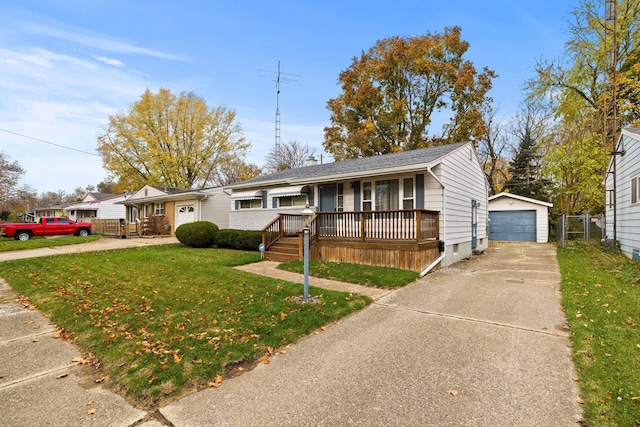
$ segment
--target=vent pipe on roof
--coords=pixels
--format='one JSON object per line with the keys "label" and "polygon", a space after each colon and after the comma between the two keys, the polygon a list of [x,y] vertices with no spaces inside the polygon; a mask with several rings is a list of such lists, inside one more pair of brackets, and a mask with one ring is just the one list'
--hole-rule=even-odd
{"label": "vent pipe on roof", "polygon": [[306,166],[313,166],[318,164],[318,162],[316,158],[312,155],[308,157],[306,161]]}

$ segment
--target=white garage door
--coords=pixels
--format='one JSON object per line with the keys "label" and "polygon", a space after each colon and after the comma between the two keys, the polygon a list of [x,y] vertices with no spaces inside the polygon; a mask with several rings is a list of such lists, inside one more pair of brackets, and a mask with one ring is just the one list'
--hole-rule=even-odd
{"label": "white garage door", "polygon": [[177,206],[176,224],[176,228],[183,224],[193,222],[196,220],[195,215],[195,209],[194,205],[187,205],[183,206]]}

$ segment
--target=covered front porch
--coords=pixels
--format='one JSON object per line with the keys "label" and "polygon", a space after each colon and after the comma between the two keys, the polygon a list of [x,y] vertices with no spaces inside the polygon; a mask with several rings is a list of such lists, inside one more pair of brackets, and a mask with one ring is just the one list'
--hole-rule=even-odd
{"label": "covered front porch", "polygon": [[[440,239],[440,212],[421,209],[405,210],[332,212],[316,212],[313,216],[309,227],[310,243],[310,259],[338,262],[343,262],[390,267],[422,272],[438,259],[443,249]],[[262,238],[266,258],[275,261],[302,260],[304,227],[302,214],[280,214],[262,229],[263,234]]]}

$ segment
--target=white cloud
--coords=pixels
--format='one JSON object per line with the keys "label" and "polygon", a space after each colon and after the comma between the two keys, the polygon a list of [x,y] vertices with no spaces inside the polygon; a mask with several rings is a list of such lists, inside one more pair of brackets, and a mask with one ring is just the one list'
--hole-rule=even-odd
{"label": "white cloud", "polygon": [[116,59],[104,57],[104,56],[93,55],[93,58],[108,65],[116,66],[117,67],[121,67],[125,65],[122,61]]}
{"label": "white cloud", "polygon": [[24,26],[23,29],[30,33],[44,35],[57,38],[96,49],[127,54],[137,54],[171,60],[182,60],[180,56],[134,45],[123,41],[119,41],[109,37],[100,34],[96,34],[80,28],[61,24],[55,27],[39,23],[31,23]]}

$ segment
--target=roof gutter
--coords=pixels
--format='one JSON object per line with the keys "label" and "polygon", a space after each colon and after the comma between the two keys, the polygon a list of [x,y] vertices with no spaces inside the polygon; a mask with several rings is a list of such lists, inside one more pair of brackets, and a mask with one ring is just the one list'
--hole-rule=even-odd
{"label": "roof gutter", "polygon": [[445,258],[446,254],[446,196],[445,187],[441,180],[433,173],[430,166],[427,166],[427,171],[441,187],[442,191],[442,228],[441,241],[445,242],[444,249],[440,256],[425,269],[420,273],[420,278],[427,274]]}

